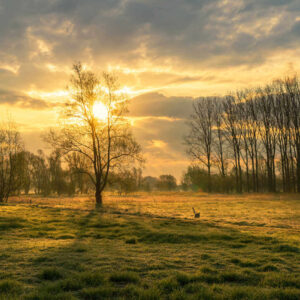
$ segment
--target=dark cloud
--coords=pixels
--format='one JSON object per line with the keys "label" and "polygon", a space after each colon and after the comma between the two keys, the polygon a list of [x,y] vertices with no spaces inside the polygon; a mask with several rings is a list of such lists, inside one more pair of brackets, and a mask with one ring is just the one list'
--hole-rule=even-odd
{"label": "dark cloud", "polygon": [[[206,65],[218,60],[218,66],[241,64],[255,64],[258,55],[253,56],[253,52],[263,54],[264,59],[268,58],[267,53],[272,53],[274,44],[270,41],[276,41],[278,48],[285,49],[292,47],[298,47],[300,36],[294,34],[300,4],[299,0],[253,0],[249,1],[187,0],[146,0],[142,1],[126,0],[108,0],[104,1],[92,0],[79,1],[75,0],[46,0],[42,1],[30,0],[2,0],[0,12],[0,33],[1,39],[0,52],[7,52],[15,56],[21,65],[25,62],[32,60],[32,56],[38,47],[36,41],[40,39],[50,46],[51,51],[42,51],[34,59],[51,60],[56,63],[65,63],[69,64],[74,60],[83,59],[101,63],[110,62],[137,63],[144,58],[159,62],[172,58],[179,63],[186,64]],[[272,18],[280,17],[274,29],[264,30],[264,27]],[[142,45],[144,49],[143,53],[137,51]],[[250,27],[256,28],[249,32]]]}
{"label": "dark cloud", "polygon": [[192,104],[195,98],[187,97],[167,97],[162,94],[158,93],[148,93],[136,97],[131,100],[130,105],[129,112],[130,110],[130,116],[136,117],[145,116],[152,116],[161,117],[178,118],[185,119],[189,117],[192,112]]}
{"label": "dark cloud", "polygon": [[30,96],[15,92],[6,90],[0,90],[0,104],[3,104],[14,105],[21,108],[27,109],[42,110],[51,108],[57,106],[62,105],[59,103],[47,102],[47,101],[40,99],[30,97]]}
{"label": "dark cloud", "polygon": [[191,82],[204,81],[212,81],[216,79],[216,77],[212,75],[208,76],[180,76],[175,79],[170,81],[169,84],[180,83],[178,84]]}

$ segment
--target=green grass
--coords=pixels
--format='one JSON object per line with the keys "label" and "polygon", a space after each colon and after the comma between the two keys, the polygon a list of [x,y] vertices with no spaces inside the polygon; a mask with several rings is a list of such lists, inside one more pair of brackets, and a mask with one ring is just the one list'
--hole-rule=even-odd
{"label": "green grass", "polygon": [[43,270],[42,271],[40,275],[40,279],[43,280],[48,280],[52,281],[57,280],[63,278],[63,274],[62,273],[58,268],[54,267],[50,267]]}
{"label": "green grass", "polygon": [[[0,205],[0,300],[11,299],[193,299],[300,299],[300,288],[299,199],[274,196],[252,196],[232,196],[185,194],[170,194],[169,198],[164,195],[152,194],[133,198],[127,197],[118,197],[119,206],[115,201],[113,196],[106,198],[106,205],[101,210],[95,210],[89,206],[90,200],[81,198],[67,199],[35,199],[31,205],[11,199],[7,205]],[[193,220],[188,209],[191,205],[202,208],[203,215],[200,220]],[[265,209],[265,215],[260,211],[261,207]],[[242,219],[247,214],[247,221]],[[189,207],[185,213],[184,206]]]}

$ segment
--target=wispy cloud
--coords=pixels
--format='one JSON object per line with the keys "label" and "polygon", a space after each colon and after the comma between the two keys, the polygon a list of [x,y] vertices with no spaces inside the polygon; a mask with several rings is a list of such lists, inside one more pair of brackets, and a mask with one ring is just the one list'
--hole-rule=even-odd
{"label": "wispy cloud", "polygon": [[52,108],[57,106],[61,106],[61,103],[55,103],[47,101],[41,99],[33,98],[25,94],[19,93],[13,91],[5,90],[0,90],[0,104],[6,104],[12,106],[16,106],[20,108],[29,109],[40,110],[44,110]]}

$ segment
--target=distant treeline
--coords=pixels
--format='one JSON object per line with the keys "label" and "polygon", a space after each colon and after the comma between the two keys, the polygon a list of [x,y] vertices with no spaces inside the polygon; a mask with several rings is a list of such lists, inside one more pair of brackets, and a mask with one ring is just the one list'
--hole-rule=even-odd
{"label": "distant treeline", "polygon": [[[75,152],[64,156],[59,150],[54,150],[47,156],[41,149],[35,154],[25,150],[20,134],[13,122],[5,122],[0,127],[0,202],[6,202],[9,196],[24,194],[34,194],[42,196],[61,195],[89,194],[94,192],[94,186],[89,175],[86,171],[89,166],[88,161],[84,160]],[[176,179],[171,175],[162,175],[158,178],[149,176],[143,177],[141,168],[131,167],[133,168],[120,168],[118,172],[110,172],[106,189],[121,194],[126,194],[137,191],[144,191],[163,190],[168,191],[177,189]]]}
{"label": "distant treeline", "polygon": [[[34,194],[42,196],[55,196],[66,195],[70,196],[84,194],[84,195],[94,193],[94,187],[89,176],[85,171],[84,161],[75,154],[65,156],[61,156],[60,152],[56,150],[47,156],[42,150],[38,150],[36,154],[24,150],[19,133],[9,125],[9,128],[2,128],[0,131],[0,159],[0,202],[6,202],[9,196],[24,194]],[[162,175],[158,178],[149,176],[145,177],[142,176],[142,169],[134,167],[130,169],[110,173],[106,190],[122,194],[128,194],[136,191],[173,190],[177,189],[176,179],[171,175]]]}
{"label": "distant treeline", "polygon": [[184,177],[183,184],[186,188],[198,186],[207,191],[230,192],[234,191],[239,192],[275,192],[279,191],[288,192],[300,192],[300,86],[299,77],[295,77],[278,80],[267,86],[254,89],[245,89],[224,97],[213,97],[199,98],[194,105],[194,110],[189,123],[190,133],[185,139],[188,153],[196,164],[194,167],[190,167]]}

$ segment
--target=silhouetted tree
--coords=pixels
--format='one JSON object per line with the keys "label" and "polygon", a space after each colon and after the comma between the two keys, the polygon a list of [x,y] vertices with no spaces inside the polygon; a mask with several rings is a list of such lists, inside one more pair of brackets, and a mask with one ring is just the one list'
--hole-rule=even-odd
{"label": "silhouetted tree", "polygon": [[175,177],[171,175],[160,175],[160,176],[157,183],[157,187],[159,190],[168,191],[175,190],[177,186]]}
{"label": "silhouetted tree", "polygon": [[[130,123],[125,116],[127,109],[127,101],[118,91],[119,86],[115,77],[107,73],[102,75],[103,85],[94,73],[84,70],[80,63],[73,66],[74,74],[71,80],[71,85],[72,99],[68,101],[67,105],[64,112],[64,118],[65,122],[63,127],[59,132],[51,131],[46,140],[50,142],[54,148],[58,149],[63,154],[67,154],[76,153],[81,156],[85,157],[89,164],[85,169],[80,171],[88,175],[93,183],[95,188],[95,198],[98,205],[102,205],[102,193],[107,184],[108,176],[111,171],[126,163],[133,161],[140,158],[141,149],[132,136],[130,129]],[[99,105],[102,110],[100,118],[95,112],[95,105]]]}
{"label": "silhouetted tree", "polygon": [[191,116],[191,120],[188,124],[190,128],[190,132],[188,136],[186,136],[185,141],[186,145],[188,146],[187,153],[191,156],[193,160],[200,162],[207,167],[208,179],[208,190],[211,191],[211,177],[212,155],[213,134],[213,130],[215,107],[215,103],[213,98],[199,98],[197,102],[193,104],[194,113]]}

